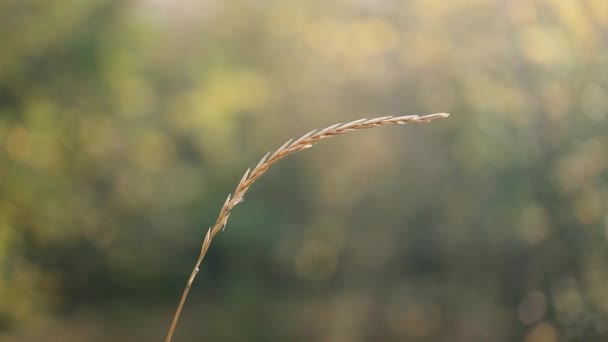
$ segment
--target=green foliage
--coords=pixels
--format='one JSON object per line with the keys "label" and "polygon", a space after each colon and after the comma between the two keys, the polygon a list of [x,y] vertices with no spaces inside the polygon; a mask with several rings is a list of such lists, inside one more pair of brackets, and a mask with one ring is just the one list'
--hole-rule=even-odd
{"label": "green foliage", "polygon": [[357,133],[285,161],[249,191],[247,203],[234,212],[229,229],[212,246],[186,315],[180,340],[384,340],[603,341],[607,338],[608,302],[607,281],[608,121],[608,8],[604,0],[570,1],[328,1],[77,1],[0,1],[0,328],[16,340],[74,341],[101,338],[109,340],[149,340],[163,335],[202,238],[226,196],[246,168],[283,141],[313,128],[369,116],[451,112],[454,118],[433,126]]}

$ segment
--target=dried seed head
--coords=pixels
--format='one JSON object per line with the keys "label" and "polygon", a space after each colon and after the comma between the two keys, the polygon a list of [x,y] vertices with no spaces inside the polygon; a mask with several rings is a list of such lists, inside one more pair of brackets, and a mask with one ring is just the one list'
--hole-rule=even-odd
{"label": "dried seed head", "polygon": [[402,124],[410,122],[422,123],[450,116],[446,113],[439,113],[423,116],[415,116],[417,115],[394,117],[389,116],[370,119],[363,119],[357,120],[344,124],[339,123],[328,127],[319,131],[315,130],[311,131],[293,142],[292,138],[271,154],[267,153],[253,169],[248,169],[242,177],[235,191],[234,198],[229,194],[222,208],[214,226],[208,229],[204,239],[199,257],[186,286],[175,314],[165,342],[170,342],[184,303],[192,283],[199,269],[199,266],[203,259],[208,249],[212,239],[219,231],[225,229],[231,210],[242,201],[247,190],[270,166],[285,157],[291,154],[311,147],[316,143],[324,139],[351,131],[385,125],[389,125]]}

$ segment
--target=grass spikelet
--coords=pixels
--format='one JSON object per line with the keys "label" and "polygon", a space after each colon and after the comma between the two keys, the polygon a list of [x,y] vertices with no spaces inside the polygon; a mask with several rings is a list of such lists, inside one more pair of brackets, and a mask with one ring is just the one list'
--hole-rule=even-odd
{"label": "grass spikelet", "polygon": [[311,147],[318,142],[330,137],[357,130],[383,126],[411,123],[428,123],[434,120],[449,117],[448,113],[438,113],[423,116],[413,115],[395,117],[389,116],[367,119],[360,119],[344,124],[339,123],[320,130],[314,130],[295,140],[290,139],[275,151],[264,156],[253,169],[248,169],[238,184],[233,195],[228,196],[214,225],[210,227],[205,236],[201,247],[201,251],[182,294],[181,298],[165,341],[170,342],[181,313],[184,304],[192,284],[199,270],[200,265],[213,239],[226,225],[232,209],[244,200],[244,195],[251,185],[258,179],[275,163],[289,155]]}

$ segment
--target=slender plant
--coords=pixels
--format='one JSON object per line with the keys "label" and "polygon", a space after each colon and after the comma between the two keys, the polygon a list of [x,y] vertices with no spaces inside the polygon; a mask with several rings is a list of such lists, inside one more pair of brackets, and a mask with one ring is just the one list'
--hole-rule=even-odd
{"label": "slender plant", "polygon": [[247,169],[237,186],[233,195],[229,194],[214,225],[208,229],[203,241],[200,253],[183,292],[165,342],[170,342],[181,313],[184,304],[194,279],[199,271],[199,267],[205,256],[212,240],[226,225],[232,209],[244,200],[244,195],[252,184],[257,180],[275,163],[289,155],[309,148],[318,142],[327,138],[357,130],[383,126],[411,123],[427,123],[437,119],[449,117],[448,113],[437,113],[423,116],[414,115],[397,117],[389,116],[370,119],[362,119],[343,124],[339,123],[320,130],[314,130],[295,140],[291,139],[285,143],[275,151],[264,156],[253,169]]}

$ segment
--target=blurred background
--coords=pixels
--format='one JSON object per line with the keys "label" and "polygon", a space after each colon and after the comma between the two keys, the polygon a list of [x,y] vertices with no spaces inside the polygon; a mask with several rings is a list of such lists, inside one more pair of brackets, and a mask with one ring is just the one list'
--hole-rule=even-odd
{"label": "blurred background", "polygon": [[541,0],[377,1],[179,0],[84,1],[2,0],[0,12],[0,341],[162,341],[207,229],[246,168],[255,164],[263,154],[312,129],[365,117],[451,112],[453,117],[426,125],[379,128],[338,137],[278,163],[249,191],[246,201],[234,211],[226,230],[215,239],[193,287],[174,341],[522,341],[526,342],[603,341],[608,340],[608,3],[604,0],[559,1]]}

